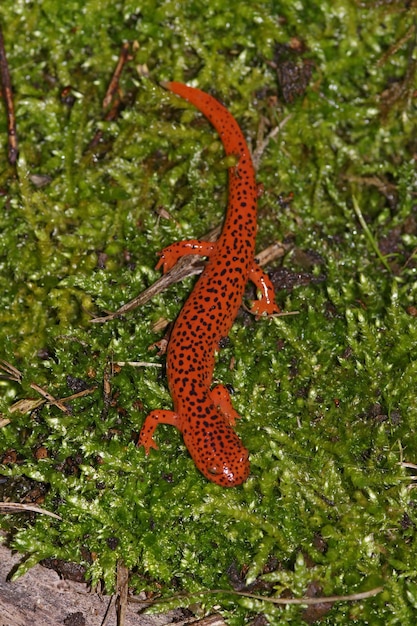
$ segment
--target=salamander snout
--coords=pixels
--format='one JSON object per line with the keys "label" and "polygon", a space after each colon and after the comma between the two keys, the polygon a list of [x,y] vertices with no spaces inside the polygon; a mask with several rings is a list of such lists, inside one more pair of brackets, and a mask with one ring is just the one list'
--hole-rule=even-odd
{"label": "salamander snout", "polygon": [[238,486],[246,480],[249,474],[250,468],[248,451],[242,446],[240,446],[240,455],[226,458],[223,462],[216,459],[209,459],[203,474],[210,480],[224,487],[231,487]]}
{"label": "salamander snout", "polygon": [[188,437],[185,435],[184,440],[189,451],[197,467],[200,471],[208,480],[224,487],[231,487],[238,486],[246,480],[250,471],[249,454],[247,449],[242,445],[241,441],[230,426],[224,426],[222,429],[209,431],[205,433],[204,443],[201,447],[201,438],[199,441],[199,447],[194,446],[195,442],[187,441]]}

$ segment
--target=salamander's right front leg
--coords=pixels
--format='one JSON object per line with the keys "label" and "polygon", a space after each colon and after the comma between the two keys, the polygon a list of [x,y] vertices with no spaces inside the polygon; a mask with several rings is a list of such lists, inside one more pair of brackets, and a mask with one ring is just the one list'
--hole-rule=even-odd
{"label": "salamander's right front leg", "polygon": [[173,267],[180,258],[189,255],[210,256],[216,243],[193,239],[190,240],[176,242],[166,247],[159,253],[160,259],[156,265],[156,269],[163,268],[163,273],[165,273]]}
{"label": "salamander's right front leg", "polygon": [[175,412],[168,410],[158,409],[150,412],[147,416],[141,430],[137,444],[139,446],[143,445],[146,453],[148,455],[151,448],[158,449],[158,447],[153,438],[154,431],[160,423],[172,425],[179,428],[179,420],[178,416]]}

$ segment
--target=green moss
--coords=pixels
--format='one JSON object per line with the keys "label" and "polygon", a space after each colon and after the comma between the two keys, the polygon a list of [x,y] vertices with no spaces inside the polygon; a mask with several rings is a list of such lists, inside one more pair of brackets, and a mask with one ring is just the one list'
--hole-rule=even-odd
{"label": "green moss", "polygon": [[[15,478],[22,491],[26,479],[48,485],[44,505],[63,519],[1,517],[1,524],[11,532],[13,547],[27,555],[18,574],[49,555],[85,564],[93,581],[103,578],[108,590],[113,589],[116,564],[120,559],[130,568],[134,590],[157,590],[167,599],[179,590],[192,595],[173,599],[165,606],[201,602],[200,590],[231,589],[233,573],[271,593],[304,596],[311,583],[320,584],[323,594],[346,594],[383,586],[382,594],[357,604],[336,603],[321,624],[412,624],[416,609],[415,538],[417,511],[410,473],[400,462],[415,463],[417,340],[415,319],[417,238],[413,51],[415,7],[404,13],[401,3],[304,2],[210,3],[136,2],[4,0],[0,10],[14,90],[21,155],[16,171],[7,164],[6,110],[0,104],[0,356],[23,371],[23,384],[1,379],[0,411],[12,421],[0,429],[0,451],[16,450],[18,463],[1,465],[1,474]],[[288,116],[286,124],[264,150],[258,177],[264,187],[259,213],[259,248],[284,237],[295,245],[282,263],[286,271],[308,272],[317,279],[277,293],[283,311],[299,313],[265,321],[239,316],[217,361],[215,379],[234,386],[233,402],[242,417],[236,428],[251,452],[252,474],[243,487],[226,491],[206,481],[196,470],[176,430],[160,425],[156,435],[160,448],[147,457],[133,443],[148,410],[172,406],[162,367],[111,369],[111,363],[125,361],[164,362],[150,346],[162,337],[152,327],[160,318],[174,319],[193,284],[191,279],[171,288],[138,311],[104,325],[89,324],[90,312],[113,311],[156,280],[156,252],[172,241],[201,235],[222,220],[226,203],[227,165],[218,138],[200,114],[159,87],[158,81],[171,78],[191,82],[223,99],[237,119],[254,150],[261,118],[266,134]],[[283,608],[251,598],[215,594],[203,596],[204,611],[219,605],[229,625],[250,623],[259,611],[272,623],[303,624],[302,608]],[[273,63],[278,47],[287,44],[302,41],[314,71],[307,92],[289,105],[282,100]],[[126,105],[117,121],[104,122],[101,102],[124,40],[139,44],[120,81]],[[60,399],[74,392],[74,379],[81,379],[92,393],[73,401],[68,415],[49,405],[30,413],[8,412],[16,399],[37,397],[32,381]],[[103,138],[93,151],[88,146],[99,129]],[[110,377],[111,399],[103,393],[104,377]],[[39,446],[47,448],[48,458],[36,460]],[[60,98],[67,86],[73,99]],[[146,64],[149,79],[137,69]],[[165,208],[173,219],[158,215]]]}

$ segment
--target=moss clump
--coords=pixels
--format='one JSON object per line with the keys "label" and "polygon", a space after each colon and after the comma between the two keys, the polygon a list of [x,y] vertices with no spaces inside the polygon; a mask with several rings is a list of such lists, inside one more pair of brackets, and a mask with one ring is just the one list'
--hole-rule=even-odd
{"label": "moss clump", "polygon": [[[0,523],[10,532],[13,547],[28,555],[18,573],[49,556],[85,564],[93,581],[103,578],[108,590],[113,589],[116,564],[121,560],[132,572],[131,584],[137,590],[160,591],[165,598],[180,590],[192,595],[170,603],[200,601],[199,591],[245,585],[264,594],[304,596],[314,584],[321,594],[346,594],[384,586],[378,597],[354,604],[334,604],[321,624],[411,624],[417,608],[415,557],[416,499],[410,487],[415,458],[417,349],[416,261],[417,235],[415,153],[415,6],[336,2],[261,2],[230,7],[223,2],[141,2],[77,2],[4,0],[0,12],[14,89],[20,148],[18,168],[8,166],[5,109],[0,108],[0,357],[22,371],[23,381],[1,380],[0,411],[10,422],[0,428],[1,474],[17,481],[19,499],[31,499],[62,516],[62,522],[42,515],[28,520],[4,515]],[[89,311],[115,310],[154,281],[156,252],[174,240],[201,235],[222,219],[226,201],[226,173],[218,138],[199,113],[165,93],[157,82],[169,78],[191,82],[223,99],[238,120],[254,149],[285,118],[279,133],[264,147],[258,176],[264,187],[259,210],[259,248],[283,238],[294,246],[272,278],[287,277],[277,299],[285,311],[299,314],[258,322],[241,314],[218,357],[215,378],[234,387],[234,404],[243,417],[237,428],[251,453],[252,475],[241,488],[226,491],[206,481],[195,468],[174,428],[158,427],[159,450],[146,458],[134,440],[148,410],[171,403],[162,367],[112,366],[115,362],[164,360],[148,348],[162,337],[153,324],[162,318],[174,319],[193,282],[175,286],[134,313],[104,325],[89,324]],[[246,624],[260,611],[270,623],[301,624],[308,618],[300,607],[283,608],[239,595],[204,595],[204,608],[219,606],[229,624]],[[101,102],[123,41],[136,42],[134,56],[121,77],[124,110],[116,120],[104,122]],[[86,389],[90,392],[73,400],[67,414],[51,403],[23,412],[8,410],[19,399],[38,399],[33,382],[59,399]],[[286,102],[276,65],[286,60],[293,72],[307,72],[309,86]],[[92,150],[89,144],[99,130],[102,139]],[[169,212],[171,220],[160,216],[160,207]]]}

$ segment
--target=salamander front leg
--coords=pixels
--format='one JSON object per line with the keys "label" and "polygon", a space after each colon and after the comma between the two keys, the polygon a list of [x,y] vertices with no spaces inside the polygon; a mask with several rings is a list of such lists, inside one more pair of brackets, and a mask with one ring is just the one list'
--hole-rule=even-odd
{"label": "salamander front leg", "polygon": [[141,430],[137,444],[139,446],[143,445],[146,453],[148,455],[151,448],[158,449],[157,445],[153,438],[153,435],[159,423],[172,425],[179,428],[179,420],[178,416],[175,412],[168,410],[158,409],[150,412],[147,416]]}
{"label": "salamander front leg", "polygon": [[189,255],[210,256],[215,247],[215,243],[194,239],[184,241],[176,242],[168,246],[158,253],[160,257],[155,269],[163,268],[163,273],[165,273],[173,267],[180,258]]}
{"label": "salamander front leg", "polygon": [[211,397],[213,402],[215,406],[219,407],[221,411],[224,415],[228,423],[232,426],[236,423],[234,422],[241,417],[237,411],[234,408],[231,401],[229,392],[224,385],[219,384],[213,388],[210,392]]}
{"label": "salamander front leg", "polygon": [[260,298],[251,302],[251,311],[259,316],[265,313],[269,315],[280,313],[280,309],[275,301],[275,291],[270,279],[268,276],[255,261],[249,273],[249,279],[253,282],[260,294]]}

